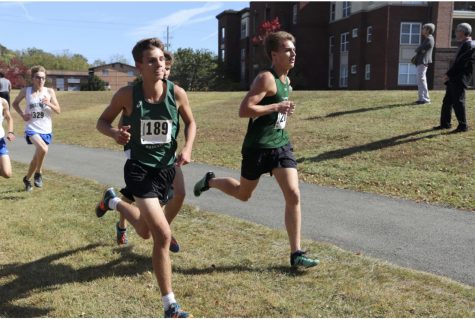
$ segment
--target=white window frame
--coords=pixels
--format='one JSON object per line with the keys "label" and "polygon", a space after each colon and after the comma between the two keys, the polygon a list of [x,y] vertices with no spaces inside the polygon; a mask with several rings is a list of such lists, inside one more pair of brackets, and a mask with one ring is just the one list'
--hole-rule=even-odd
{"label": "white window frame", "polygon": [[358,28],[353,28],[352,31],[352,38],[357,38],[358,36]]}
{"label": "white window frame", "polygon": [[373,28],[372,26],[368,26],[367,28],[366,37],[366,41],[367,43],[371,43],[372,41],[373,32]]}
{"label": "white window frame", "polygon": [[365,67],[365,80],[370,80],[371,78],[371,66],[370,64],[366,64]]}
{"label": "white window frame", "polygon": [[[417,71],[416,66],[411,63],[399,63],[398,68],[398,85],[403,86],[412,86],[417,85]],[[404,69],[402,68],[407,68],[407,72],[403,73],[401,69]],[[414,80],[412,82],[411,79],[411,75]]]}
{"label": "white window frame", "polygon": [[[400,29],[400,44],[403,45],[418,45],[420,44],[421,32],[422,23],[418,22],[401,22]],[[403,32],[403,26],[405,25],[409,25],[409,33]],[[403,36],[408,36],[409,42],[403,41]],[[419,30],[415,31],[413,29],[413,27],[417,25]],[[414,42],[413,39],[414,36],[417,36],[417,42]]]}
{"label": "white window frame", "polygon": [[329,37],[329,54],[332,55],[334,54],[334,46],[335,48],[334,36],[332,35],[330,36]]}
{"label": "white window frame", "polygon": [[357,74],[357,65],[351,65],[351,74]]}
{"label": "white window frame", "polygon": [[[241,19],[241,30],[240,28],[241,39],[245,39],[245,38],[249,37],[249,14],[244,14]],[[244,30],[243,28],[244,26]]]}
{"label": "white window frame", "polygon": [[347,17],[351,15],[351,1],[344,1],[343,0],[342,5],[343,18]]}
{"label": "white window frame", "polygon": [[340,52],[344,53],[349,51],[349,32],[345,32],[340,34]]}
{"label": "white window frame", "polygon": [[331,22],[335,21],[336,17],[336,2],[331,2],[330,5],[330,22]]}
{"label": "white window frame", "polygon": [[348,65],[344,64],[345,65],[340,65],[340,74],[339,83],[339,87],[342,88],[348,87]]}
{"label": "white window frame", "polygon": [[298,5],[299,7],[298,3],[294,4],[293,3],[292,12],[292,24],[295,25],[297,24],[298,12]]}

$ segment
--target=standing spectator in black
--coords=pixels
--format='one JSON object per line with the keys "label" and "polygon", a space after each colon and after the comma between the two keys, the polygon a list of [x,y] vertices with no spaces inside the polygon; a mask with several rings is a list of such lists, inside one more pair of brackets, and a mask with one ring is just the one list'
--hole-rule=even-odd
{"label": "standing spectator in black", "polygon": [[6,80],[4,73],[2,72],[0,72],[0,97],[5,99],[8,103],[10,109],[10,99],[11,83],[7,78]]}
{"label": "standing spectator in black", "polygon": [[423,37],[421,44],[417,47],[416,52],[417,81],[418,89],[418,99],[415,104],[425,104],[430,103],[430,99],[429,94],[426,74],[428,67],[432,62],[432,55],[434,44],[434,39],[433,34],[435,30],[435,25],[431,23],[426,23],[428,24],[423,25],[421,33]]}
{"label": "standing spectator in black", "polygon": [[472,27],[467,23],[462,23],[456,26],[456,39],[460,44],[453,64],[446,73],[444,78],[446,86],[446,93],[444,97],[441,110],[440,125],[433,128],[437,130],[442,129],[447,129],[451,128],[451,112],[453,107],[458,123],[458,127],[452,132],[456,133],[461,132],[466,132],[468,128],[466,117],[465,100],[465,90],[471,82],[473,69],[473,50],[471,38]]}

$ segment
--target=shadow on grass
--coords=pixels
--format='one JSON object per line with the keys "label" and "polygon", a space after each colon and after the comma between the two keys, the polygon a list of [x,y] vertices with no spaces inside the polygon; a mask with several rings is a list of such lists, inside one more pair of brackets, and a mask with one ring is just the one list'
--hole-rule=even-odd
{"label": "shadow on grass", "polygon": [[320,162],[333,159],[340,159],[357,153],[364,152],[368,152],[378,150],[403,144],[414,142],[421,140],[433,138],[441,135],[445,135],[450,133],[439,133],[422,136],[417,137],[409,138],[410,137],[434,131],[433,129],[426,129],[405,134],[377,141],[362,145],[325,152],[318,155],[309,158],[303,157],[297,159],[297,162],[300,163],[307,161],[316,162]]}
{"label": "shadow on grass", "polygon": [[14,190],[8,190],[0,192],[0,201],[15,201],[20,200],[26,198],[25,192],[22,192],[22,190],[16,189]]}
{"label": "shadow on grass", "polygon": [[399,107],[415,105],[412,102],[410,103],[406,103],[394,104],[379,106],[373,107],[369,107],[357,109],[354,110],[342,111],[330,113],[324,116],[315,116],[307,118],[305,119],[308,120],[314,120],[327,118],[331,118],[345,115],[361,113],[372,111],[376,111],[384,109],[390,109]]}
{"label": "shadow on grass", "polygon": [[77,269],[72,268],[71,266],[58,263],[58,260],[81,252],[93,250],[104,245],[100,244],[92,244],[87,246],[51,255],[25,264],[17,263],[0,266],[0,278],[4,277],[14,276],[13,280],[4,285],[0,286],[0,316],[5,317],[35,317],[48,316],[50,312],[55,309],[49,308],[40,308],[32,306],[19,306],[12,304],[21,299],[27,298],[34,294],[58,289],[58,286],[70,283],[77,283],[90,282],[99,278],[121,276],[135,276],[151,269],[151,258],[136,254],[131,251],[132,247],[128,247],[120,250],[120,257],[105,264]]}
{"label": "shadow on grass", "polygon": [[213,264],[208,267],[200,268],[193,267],[191,268],[186,268],[178,266],[173,266],[173,273],[178,273],[186,275],[204,275],[216,273],[241,272],[258,272],[256,273],[270,272],[274,273],[277,272],[286,275],[294,277],[303,275],[307,273],[307,270],[297,269],[293,268],[284,266],[260,267],[255,267],[239,265],[215,265]]}

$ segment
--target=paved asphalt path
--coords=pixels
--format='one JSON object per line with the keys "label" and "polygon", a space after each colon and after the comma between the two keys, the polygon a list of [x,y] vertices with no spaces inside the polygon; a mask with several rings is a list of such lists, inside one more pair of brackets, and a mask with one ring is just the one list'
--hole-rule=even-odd
{"label": "paved asphalt path", "polygon": [[[399,265],[448,277],[475,287],[475,212],[452,209],[385,197],[376,195],[301,183],[302,209],[302,235],[307,238],[331,243],[348,250],[361,253]],[[270,177],[262,177],[259,185],[252,199],[245,204],[223,194],[216,190],[207,191],[198,198],[193,196],[192,189],[195,182],[209,170],[213,170],[217,176],[231,176],[239,178],[239,171],[193,163],[183,167],[187,193],[186,204],[193,205],[206,211],[223,213],[275,228],[284,229],[283,214],[284,208],[282,195],[275,181]],[[75,176],[91,179],[107,185],[120,186],[124,185],[122,170],[125,159],[122,152],[57,144],[52,144],[45,163],[45,168]],[[12,160],[28,164],[33,154],[33,147],[27,145],[21,137],[14,142],[8,144]],[[15,178],[20,179],[21,172],[15,172]],[[46,174],[45,179],[46,186],[49,181]]]}

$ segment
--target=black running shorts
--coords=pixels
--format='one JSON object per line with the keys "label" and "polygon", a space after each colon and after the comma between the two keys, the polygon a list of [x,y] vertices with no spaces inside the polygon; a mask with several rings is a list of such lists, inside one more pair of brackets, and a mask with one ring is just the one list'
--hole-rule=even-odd
{"label": "black running shorts", "polygon": [[[173,186],[172,186],[175,175],[175,168],[173,165],[165,168],[153,168],[142,164],[135,160],[127,160],[124,166],[124,177],[126,185],[126,188],[121,190],[121,193],[126,197],[130,199],[134,197],[143,198],[158,198],[162,205],[166,203],[171,198],[169,194],[173,194]],[[134,196],[130,198],[130,195]]]}
{"label": "black running shorts", "polygon": [[269,149],[261,149],[243,148],[242,153],[241,176],[249,180],[254,180],[259,179],[262,174],[269,173],[272,175],[272,170],[276,168],[297,168],[297,163],[290,143],[279,148]]}

